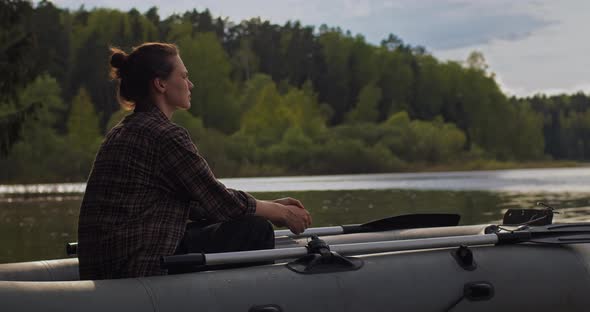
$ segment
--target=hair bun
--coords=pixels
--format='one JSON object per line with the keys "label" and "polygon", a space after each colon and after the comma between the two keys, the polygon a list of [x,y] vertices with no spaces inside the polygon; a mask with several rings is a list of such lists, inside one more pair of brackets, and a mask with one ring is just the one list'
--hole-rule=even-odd
{"label": "hair bun", "polygon": [[127,55],[123,53],[119,52],[115,52],[111,57],[110,63],[112,67],[119,69],[121,69],[125,64],[127,60]]}

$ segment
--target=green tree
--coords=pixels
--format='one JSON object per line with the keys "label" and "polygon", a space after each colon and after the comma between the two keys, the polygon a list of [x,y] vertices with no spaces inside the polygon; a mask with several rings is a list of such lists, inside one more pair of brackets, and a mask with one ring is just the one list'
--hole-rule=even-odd
{"label": "green tree", "polygon": [[29,182],[33,183],[46,182],[61,182],[69,177],[62,175],[61,167],[66,164],[62,163],[63,156],[67,151],[63,138],[59,136],[54,128],[58,115],[62,114],[65,107],[61,98],[61,90],[55,79],[47,75],[43,75],[38,77],[18,94],[21,103],[32,103],[36,102],[43,103],[37,111],[34,118],[26,120],[22,132],[22,139],[14,145],[10,152],[0,163],[1,179],[5,182],[20,183]]}
{"label": "green tree", "polygon": [[17,0],[13,1],[4,0],[0,2],[0,75],[3,79],[0,79],[0,155],[6,154],[19,137],[22,125],[28,115],[30,115],[36,110],[36,106],[31,103],[24,103],[23,107],[19,107],[18,94],[21,89],[37,75],[38,69],[37,62],[31,55],[35,48],[35,38],[31,28],[31,20],[32,8],[30,2]]}
{"label": "green tree", "polygon": [[24,89],[19,97],[21,103],[41,103],[41,105],[35,116],[36,124],[40,125],[44,128],[50,128],[57,129],[59,125],[57,123],[61,121],[62,117],[66,112],[67,107],[65,105],[61,96],[61,89],[56,79],[46,74],[44,74],[39,76]]}
{"label": "green tree", "polygon": [[245,134],[254,138],[259,146],[267,146],[280,141],[284,133],[290,126],[289,109],[282,100],[274,84],[267,84],[262,88],[257,96],[255,105],[245,113],[242,119],[240,131]]}
{"label": "green tree", "polygon": [[413,63],[414,71],[414,82],[412,89],[409,114],[414,118],[429,120],[440,114],[443,104],[443,97],[445,88],[444,79],[439,62],[433,56],[427,55],[416,57]]}
{"label": "green tree", "polygon": [[411,98],[411,91],[414,79],[414,73],[410,65],[414,57],[408,53],[396,50],[388,50],[384,48],[380,48],[377,52],[377,60],[380,71],[377,86],[382,90],[382,96],[379,104],[380,118],[382,120],[394,113],[401,111],[408,111]]}
{"label": "green tree", "polygon": [[99,119],[93,108],[94,106],[88,92],[82,87],[72,101],[71,108],[67,122],[67,130],[66,143],[69,148],[68,152],[65,156],[69,161],[69,166],[63,169],[70,177],[79,181],[85,179],[90,171],[93,160],[96,153],[102,137],[99,125]]}
{"label": "green tree", "polygon": [[252,48],[252,41],[248,38],[243,38],[240,40],[239,49],[235,53],[231,59],[231,62],[233,66],[233,70],[232,77],[234,81],[247,81],[251,79],[258,70],[259,66],[259,61],[257,56],[254,52]]}
{"label": "green tree", "polygon": [[182,57],[189,72],[189,76],[195,86],[192,91],[191,110],[195,115],[201,117],[205,126],[209,128],[214,128],[230,134],[239,128],[239,107],[235,95],[234,87],[230,79],[230,73],[231,67],[228,58],[214,33],[197,33],[194,38],[185,37],[179,41]]}
{"label": "green tree", "polygon": [[505,124],[505,126],[512,135],[507,137],[505,144],[511,147],[511,157],[516,160],[529,160],[542,159],[544,151],[543,124],[543,119],[542,115],[533,111],[528,102],[516,103],[512,102],[511,112]]}
{"label": "green tree", "polygon": [[282,101],[288,110],[289,114],[290,126],[300,128],[305,136],[312,138],[315,137],[325,130],[326,126],[325,125],[326,121],[324,116],[323,116],[319,105],[317,101],[317,97],[314,93],[310,81],[307,81],[301,89],[292,88],[283,96]]}
{"label": "green tree", "polygon": [[479,51],[472,51],[469,55],[466,60],[466,63],[467,67],[472,69],[479,70],[483,72],[485,72],[489,67],[486,62],[485,59],[484,54]]}
{"label": "green tree", "polygon": [[193,27],[190,22],[184,19],[177,15],[173,15],[167,19],[167,23],[168,27],[166,37],[166,41],[179,43],[182,40],[186,38],[193,38]]}
{"label": "green tree", "polygon": [[343,120],[344,116],[351,108],[354,102],[354,98],[351,98],[350,81],[351,80],[349,63],[351,50],[354,43],[354,39],[345,36],[336,30],[332,30],[320,34],[318,40],[321,46],[322,53],[325,63],[325,72],[317,82],[316,84],[320,89],[320,101],[324,101],[332,107],[334,114],[329,124],[338,124]]}
{"label": "green tree", "polygon": [[562,128],[561,135],[561,140],[562,144],[565,148],[566,156],[569,159],[584,160],[590,158],[590,110],[583,113],[569,114],[569,116],[561,113],[560,122]]}
{"label": "green tree", "polygon": [[67,80],[65,100],[69,102],[77,93],[82,86],[88,91],[97,112],[101,117],[100,122],[101,128],[105,128],[111,114],[119,110],[120,106],[115,96],[115,84],[109,80],[109,71],[108,60],[110,55],[109,46],[116,46],[126,50],[147,40],[154,40],[158,38],[158,29],[146,17],[133,10],[127,13],[109,9],[95,9],[90,12],[81,11],[76,12],[72,28],[72,69]]}
{"label": "green tree", "polygon": [[461,155],[465,141],[465,134],[453,124],[443,122],[441,117],[437,117],[433,121],[411,120],[406,112],[402,111],[393,115],[380,126],[384,128],[385,134],[380,141],[381,144],[387,147],[396,155],[409,162],[420,162],[439,163],[451,161],[453,158]]}
{"label": "green tree", "polygon": [[357,103],[354,109],[347,114],[346,119],[351,122],[377,122],[379,115],[378,105],[380,101],[382,96],[381,89],[374,84],[376,83],[371,83],[363,87],[359,95]]}
{"label": "green tree", "polygon": [[[378,50],[374,47],[365,42],[364,36],[356,35],[351,48],[349,60],[349,69],[350,83],[349,81],[350,98],[348,99],[351,103],[351,109],[356,106],[363,90],[368,84],[374,84],[380,75],[380,71],[378,65]],[[375,120],[380,117],[378,107],[379,109],[378,103],[376,103],[377,115]]]}
{"label": "green tree", "polygon": [[156,6],[152,6],[146,11],[145,16],[155,27],[159,26],[160,22],[160,17],[158,13],[158,9]]}
{"label": "green tree", "polygon": [[71,42],[71,32],[66,28],[64,18],[64,13],[52,3],[46,0],[42,0],[37,5],[33,12],[31,21],[32,25],[32,29],[36,38],[38,49],[34,49],[31,56],[38,62],[40,71],[45,71],[51,76],[57,79],[61,83],[67,79],[68,72],[71,68],[70,46]]}
{"label": "green tree", "polygon": [[284,80],[288,81],[290,85],[300,88],[306,81],[311,79],[314,72],[314,58],[317,47],[317,43],[315,39],[313,27],[302,27],[299,21],[292,22],[288,21],[280,30],[280,49],[281,61],[278,65],[280,72],[278,79]]}
{"label": "green tree", "polygon": [[239,101],[239,105],[241,114],[249,110],[256,104],[258,96],[262,89],[269,85],[275,85],[271,77],[267,75],[263,74],[256,74],[244,84],[240,92],[241,96]]}
{"label": "green tree", "polygon": [[460,155],[465,141],[465,135],[453,124],[447,124],[443,123],[441,118],[435,118],[434,122],[419,121],[421,120],[412,121],[410,125],[410,134],[413,138],[413,144],[407,146],[409,149],[408,159],[426,161],[432,163],[440,163],[447,162],[457,156]]}
{"label": "green tree", "polygon": [[76,146],[85,147],[89,146],[89,144],[94,144],[97,139],[102,137],[101,134],[96,113],[95,113],[91,99],[86,89],[80,88],[79,92],[73,100],[67,123],[68,136]]}

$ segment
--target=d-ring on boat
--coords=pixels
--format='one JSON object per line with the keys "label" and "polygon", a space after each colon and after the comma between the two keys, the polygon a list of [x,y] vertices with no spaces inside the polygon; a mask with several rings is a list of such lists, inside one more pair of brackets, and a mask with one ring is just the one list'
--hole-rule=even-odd
{"label": "d-ring on boat", "polygon": [[[162,266],[188,266],[199,268],[198,272],[174,275],[112,280],[79,280],[76,258],[18,263],[0,264],[0,306],[2,311],[203,311],[492,311],[532,310],[537,311],[589,311],[590,301],[590,223],[551,224],[551,215],[543,213],[541,218],[531,218],[531,213],[517,213],[513,211],[512,218],[517,215],[526,216],[525,222],[506,222],[506,216],[502,225],[478,225],[458,226],[459,216],[446,214],[422,214],[398,216],[364,224],[310,229],[297,237],[285,231],[276,231],[276,249],[212,254],[189,254],[162,258]],[[245,266],[228,269],[210,269],[212,265],[255,263],[272,260],[275,264]],[[75,253],[75,244],[71,244],[70,252]]]}

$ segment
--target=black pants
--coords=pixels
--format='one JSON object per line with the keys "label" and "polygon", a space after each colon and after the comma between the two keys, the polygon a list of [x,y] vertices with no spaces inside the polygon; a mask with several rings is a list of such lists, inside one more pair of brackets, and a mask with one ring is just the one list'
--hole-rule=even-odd
{"label": "black pants", "polygon": [[[266,249],[273,249],[275,244],[273,226],[266,220],[257,216],[249,216],[243,218],[220,223],[210,224],[206,222],[192,222],[187,224],[185,234],[176,250],[175,254],[198,253],[214,253]],[[169,274],[176,274],[203,270],[205,267],[180,267],[168,269]],[[231,265],[209,266],[205,269],[215,269],[239,267],[246,265],[252,265],[272,263],[272,261],[263,263],[254,263],[239,265]]]}

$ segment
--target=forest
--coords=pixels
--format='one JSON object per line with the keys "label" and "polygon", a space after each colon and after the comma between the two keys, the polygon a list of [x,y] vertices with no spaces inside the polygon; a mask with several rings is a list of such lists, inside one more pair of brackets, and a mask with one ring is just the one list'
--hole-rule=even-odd
{"label": "forest", "polygon": [[129,112],[122,109],[115,96],[116,82],[109,80],[109,47],[119,47],[128,52],[135,46],[148,41],[172,42],[177,45],[194,85],[190,111],[174,113],[173,121],[186,128],[218,177],[393,172],[439,168],[480,169],[514,163],[569,161],[584,162],[590,160],[590,97],[582,92],[549,96],[541,94],[524,98],[505,95],[481,52],[473,51],[465,61],[440,61],[421,46],[408,44],[393,33],[377,44],[368,43],[363,36],[331,26],[305,26],[294,20],[278,26],[258,17],[238,22],[214,16],[208,11],[192,11],[161,18],[155,6],[146,12],[80,8],[74,11],[62,9],[45,0],[34,5],[27,1],[0,0],[0,109],[0,183],[82,182],[86,180],[103,136]]}

